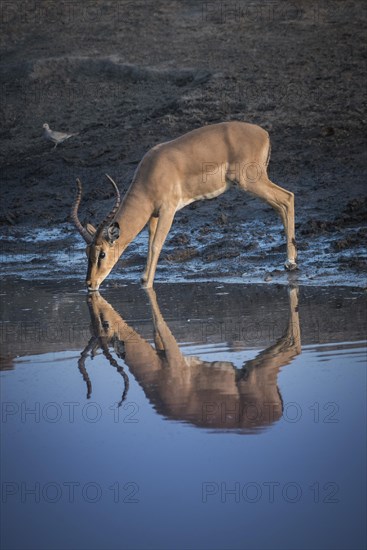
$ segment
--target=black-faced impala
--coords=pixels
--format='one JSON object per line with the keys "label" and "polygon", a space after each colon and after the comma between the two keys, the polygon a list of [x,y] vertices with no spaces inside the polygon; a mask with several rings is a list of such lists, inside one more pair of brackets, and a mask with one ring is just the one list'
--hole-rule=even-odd
{"label": "black-faced impala", "polygon": [[202,127],[171,141],[157,145],[147,152],[138,166],[131,184],[122,202],[116,183],[107,175],[115,190],[116,200],[114,207],[97,229],[88,224],[85,228],[78,219],[78,209],[82,194],[82,183],[77,179],[78,193],[72,212],[72,218],[78,230],[87,243],[88,268],[86,282],[89,291],[96,291],[112,269],[126,248],[147,224],[149,224],[149,242],[146,268],[141,280],[146,289],[152,287],[157,264],[162,247],[170,229],[176,212],[192,202],[216,197],[235,185],[269,203],[281,217],[287,240],[287,252],[286,269],[292,270],[296,268],[296,256],[294,217],[294,194],[269,181],[267,170],[270,157],[270,143],[268,133],[259,126],[237,121],[232,121]]}

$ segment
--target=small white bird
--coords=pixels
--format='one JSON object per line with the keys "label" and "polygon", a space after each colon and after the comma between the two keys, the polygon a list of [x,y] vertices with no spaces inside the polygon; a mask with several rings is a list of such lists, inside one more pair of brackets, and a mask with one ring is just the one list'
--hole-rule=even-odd
{"label": "small white bird", "polygon": [[72,133],[70,134],[51,130],[47,122],[43,124],[44,134],[44,138],[51,141],[55,144],[54,149],[58,146],[57,145],[63,142],[71,137],[76,136],[79,134],[77,133]]}

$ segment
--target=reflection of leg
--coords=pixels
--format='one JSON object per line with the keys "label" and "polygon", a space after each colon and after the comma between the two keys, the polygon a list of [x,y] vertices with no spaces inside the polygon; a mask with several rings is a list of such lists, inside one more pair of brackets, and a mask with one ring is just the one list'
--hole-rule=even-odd
{"label": "reflection of leg", "polygon": [[269,374],[272,370],[276,375],[280,368],[290,363],[301,351],[301,345],[298,306],[298,286],[288,288],[289,304],[289,313],[287,327],[283,334],[275,343],[259,353],[255,358],[245,363],[237,376],[239,380],[248,380],[254,368],[269,369]]}
{"label": "reflection of leg", "polygon": [[154,327],[155,346],[158,351],[164,351],[168,364],[175,368],[182,364],[183,358],[180,349],[174,336],[164,320],[158,304],[155,291],[151,288],[147,288],[146,292],[149,298],[151,307]]}
{"label": "reflection of leg", "polygon": [[155,235],[157,227],[158,221],[158,217],[156,217],[152,216],[149,221],[149,234],[148,253],[146,267],[141,279],[142,283],[145,283],[147,279],[148,275],[148,268],[152,260],[152,250],[153,242]]}
{"label": "reflection of leg", "polygon": [[147,275],[145,283],[145,288],[151,288],[153,284],[154,277],[158,260],[162,247],[169,231],[171,227],[175,211],[169,210],[161,210],[159,214],[158,222],[153,240],[152,245],[151,255],[149,264],[147,267]]}
{"label": "reflection of leg", "polygon": [[125,342],[124,342],[117,339],[114,342],[114,349],[117,356],[121,359],[125,361],[126,354],[125,347]]}
{"label": "reflection of leg", "polygon": [[301,352],[301,339],[299,317],[299,291],[298,286],[289,286],[288,290],[289,300],[289,317],[288,338],[292,341],[295,352],[298,354]]}
{"label": "reflection of leg", "polygon": [[249,362],[248,362],[243,365],[241,369],[236,369],[235,372],[236,383],[240,382],[246,382],[248,379],[250,375],[251,370],[255,367],[254,366],[249,364]]}
{"label": "reflection of leg", "polygon": [[161,316],[158,305],[157,301],[156,294],[153,288],[146,288],[145,290],[150,302],[151,309],[152,313],[154,332],[154,339],[156,350],[160,351],[164,351],[164,345],[159,330],[159,319]]}

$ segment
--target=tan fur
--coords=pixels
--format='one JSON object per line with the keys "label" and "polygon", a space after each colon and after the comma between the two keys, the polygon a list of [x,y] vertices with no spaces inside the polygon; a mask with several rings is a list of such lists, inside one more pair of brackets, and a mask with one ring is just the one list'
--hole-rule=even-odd
{"label": "tan fur", "polygon": [[[289,317],[285,332],[275,343],[244,364],[242,369],[236,369],[232,363],[227,361],[206,362],[197,357],[184,356],[162,315],[153,289],[147,290],[153,318],[155,347],[153,346],[128,325],[106,300],[98,293],[92,293],[89,298],[90,311],[94,338],[105,348],[112,344],[123,343],[124,360],[134,378],[138,381],[150,401],[158,412],[169,418],[192,423],[199,426],[226,429],[244,429],[270,425],[282,416],[282,400],[277,384],[278,373],[282,367],[290,363],[301,351],[301,347],[298,305],[298,290],[292,287],[289,291]],[[85,368],[83,375],[89,386],[89,395],[91,392],[91,384]]]}
{"label": "tan fur", "polygon": [[[267,164],[269,160],[270,146],[268,133],[258,126],[236,121],[232,121],[203,127],[188,133],[174,140],[155,146],[144,156],[137,169],[130,187],[114,219],[120,226],[120,237],[112,244],[101,238],[93,241],[88,250],[89,264],[87,284],[89,290],[97,290],[129,244],[145,226],[149,223],[149,243],[147,263],[142,279],[145,287],[152,287],[159,255],[172,224],[175,212],[194,201],[218,196],[234,184],[265,201],[277,211],[283,222],[287,240],[287,268],[294,270],[296,257],[294,219],[294,194],[270,182],[267,173]],[[98,261],[101,251],[106,255],[103,261]]]}

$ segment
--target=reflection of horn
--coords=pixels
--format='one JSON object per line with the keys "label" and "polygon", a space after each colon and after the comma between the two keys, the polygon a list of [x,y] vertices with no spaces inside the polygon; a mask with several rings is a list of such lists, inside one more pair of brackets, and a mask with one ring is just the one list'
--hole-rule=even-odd
{"label": "reflection of horn", "polygon": [[120,406],[126,398],[129,388],[129,379],[122,366],[119,365],[110,352],[108,346],[109,340],[108,336],[109,326],[108,320],[104,320],[103,312],[94,311],[94,306],[101,298],[99,292],[95,292],[92,296],[87,296],[87,302],[92,324],[91,329],[94,334],[81,354],[78,364],[78,368],[82,375],[84,380],[87,384],[87,398],[90,398],[92,391],[92,387],[90,379],[85,367],[85,362],[89,352],[93,359],[97,353],[98,348],[102,349],[103,354],[109,362],[121,375],[124,381],[124,390],[120,401],[117,406]]}
{"label": "reflection of horn", "polygon": [[95,336],[92,336],[89,341],[87,345],[82,352],[78,361],[78,368],[87,386],[87,399],[89,399],[92,393],[92,385],[88,374],[85,366],[85,362],[89,352],[94,346],[97,340]]}
{"label": "reflection of horn", "polygon": [[119,366],[117,362],[113,357],[110,352],[106,343],[102,342],[101,343],[101,348],[103,353],[112,366],[116,368],[116,370],[120,373],[124,380],[124,385],[125,385],[123,393],[120,402],[118,403],[118,407],[120,407],[125,399],[126,399],[127,393],[129,389],[129,379],[127,375],[122,366]]}
{"label": "reflection of horn", "polygon": [[112,366],[114,366],[124,379],[124,390],[120,401],[118,404],[119,408],[126,398],[129,388],[129,379],[122,366],[118,365],[117,361],[113,357],[109,351],[108,346],[102,339],[95,336],[92,336],[87,345],[82,352],[78,361],[78,368],[87,386],[87,399],[91,398],[92,390],[92,384],[85,366],[86,359],[90,351],[93,358],[96,354],[96,348],[100,347],[104,355]]}

